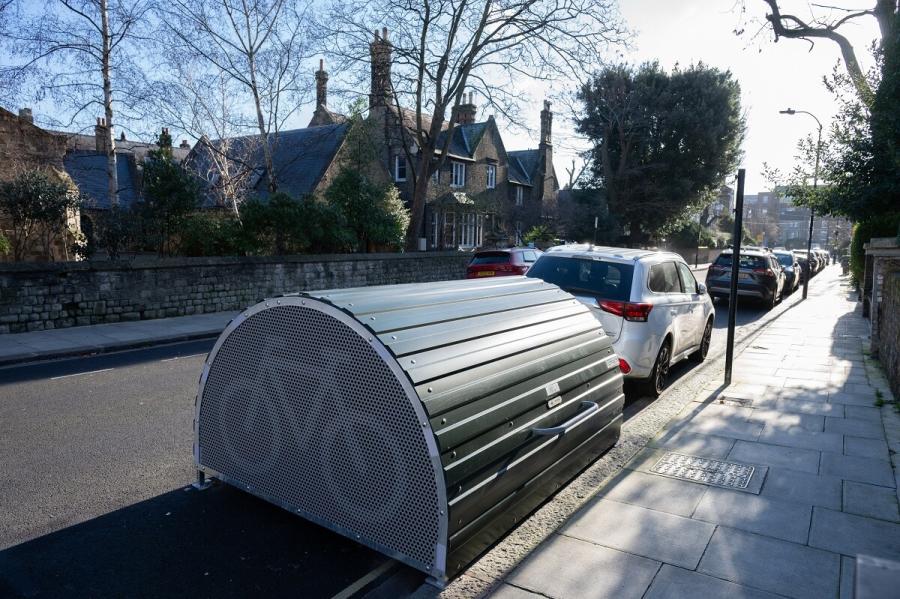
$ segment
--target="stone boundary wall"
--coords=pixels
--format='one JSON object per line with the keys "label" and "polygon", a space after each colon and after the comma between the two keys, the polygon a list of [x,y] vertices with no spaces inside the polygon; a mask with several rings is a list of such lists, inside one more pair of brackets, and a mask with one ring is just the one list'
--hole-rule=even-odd
{"label": "stone boundary wall", "polygon": [[878,337],[876,341],[878,358],[885,369],[894,397],[900,399],[900,264],[898,269],[885,273],[882,284],[881,301],[878,307],[879,311],[879,322]]}
{"label": "stone boundary wall", "polygon": [[459,279],[464,277],[470,254],[455,252],[431,252],[402,254],[309,255],[277,257],[232,257],[155,259],[137,258],[131,261],[106,261],[0,264],[0,333],[14,333],[95,324],[149,319],[241,309],[263,298],[296,291]]}

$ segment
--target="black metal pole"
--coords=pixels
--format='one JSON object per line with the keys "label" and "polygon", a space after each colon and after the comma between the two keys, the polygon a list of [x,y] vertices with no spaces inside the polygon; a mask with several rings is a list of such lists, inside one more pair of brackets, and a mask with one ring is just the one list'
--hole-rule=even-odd
{"label": "black metal pole", "polygon": [[[806,272],[804,279],[804,283],[802,295],[802,299],[807,299],[808,291],[809,280],[812,274],[811,265],[811,252],[814,224],[814,210],[810,205],[810,213],[808,237],[807,249]],[[820,158],[821,142],[822,127],[819,123],[818,130],[818,136],[816,157],[814,174],[813,193],[815,193],[817,186],[819,163]]]}
{"label": "black metal pole", "polygon": [[737,292],[743,223],[742,224],[745,175],[745,169],[739,169],[738,174],[732,250],[732,261],[729,302],[725,373],[725,386],[730,385],[732,380],[732,370],[737,302],[738,298]]}

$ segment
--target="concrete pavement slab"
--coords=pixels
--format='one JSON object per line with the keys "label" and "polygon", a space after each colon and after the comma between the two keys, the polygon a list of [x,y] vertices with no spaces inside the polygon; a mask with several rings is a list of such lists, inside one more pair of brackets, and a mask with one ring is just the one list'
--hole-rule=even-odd
{"label": "concrete pavement slab", "polygon": [[879,439],[873,439],[849,436],[844,436],[844,454],[850,456],[864,457],[874,459],[889,460],[890,456],[887,442]]}
{"label": "concrete pavement slab", "polygon": [[734,439],[712,435],[695,434],[676,431],[667,431],[659,435],[648,444],[653,447],[660,447],[670,450],[697,456],[708,457],[719,459],[724,459],[730,451],[735,441]]}
{"label": "concrete pavement slab", "polygon": [[781,429],[790,428],[800,428],[815,432],[820,432],[824,430],[824,416],[816,414],[806,414],[780,411],[776,409],[769,409],[758,407],[754,401],[754,410],[748,418],[749,421],[763,423],[769,428]]}
{"label": "concrete pavement slab", "polygon": [[758,440],[769,444],[839,453],[843,453],[843,435],[830,432],[809,431],[808,429],[797,427],[779,427],[767,424]]}
{"label": "concrete pavement slab", "polygon": [[825,431],[858,437],[862,437],[876,439],[884,439],[884,430],[880,421],[876,421],[842,418],[837,418],[827,417],[825,423]]}
{"label": "concrete pavement slab", "polygon": [[642,597],[660,567],[659,562],[561,535],[554,535],[522,563],[507,579],[510,584],[551,597],[561,599],[605,599],[611,597],[625,599]]}
{"label": "concrete pavement slab", "polygon": [[682,516],[690,517],[704,493],[707,486],[695,483],[628,469],[622,471],[605,484],[598,496],[603,498]]}
{"label": "concrete pavement slab", "polygon": [[861,457],[840,455],[828,452],[822,454],[821,469],[821,474],[826,475],[837,476],[845,480],[860,482],[890,487],[894,487],[894,478],[890,462],[882,460]]}
{"label": "concrete pavement slab", "polygon": [[590,503],[561,530],[562,534],[641,556],[691,569],[696,567],[715,528],[712,524],[657,511],[604,499],[600,499]]}
{"label": "concrete pavement slab", "polygon": [[837,477],[823,476],[779,468],[770,468],[761,492],[761,496],[786,501],[791,501],[807,505],[815,505],[840,510],[842,503],[842,480]]}
{"label": "concrete pavement slab", "polygon": [[490,596],[493,599],[542,599],[544,596],[507,584],[502,584],[501,586],[493,591]]}
{"label": "concrete pavement slab", "polygon": [[870,518],[836,511],[823,508],[815,507],[813,511],[812,526],[810,532],[809,545],[847,555],[867,554],[894,560],[900,559],[900,524]]}
{"label": "concrete pavement slab", "polygon": [[866,555],[861,555],[857,559],[855,594],[855,599],[882,599],[887,596],[897,596],[893,593],[900,589],[900,562],[893,560],[886,560]]}
{"label": "concrete pavement slab", "polygon": [[841,556],[841,571],[840,584],[839,599],[854,599],[855,575],[856,561],[855,557]]}
{"label": "concrete pavement slab", "polygon": [[[772,398],[773,403],[772,408],[777,411],[791,413],[808,414],[826,416],[843,417],[845,409],[844,404],[833,404],[820,401],[812,401],[799,399],[783,398]],[[764,407],[770,407],[766,403]],[[754,407],[756,406],[756,402],[754,402]],[[824,420],[823,422],[823,431],[824,429]]]}
{"label": "concrete pavement slab", "polygon": [[732,461],[749,463],[762,464],[772,467],[780,467],[814,474],[818,473],[819,465],[819,452],[814,450],[773,445],[738,440],[727,458]]}
{"label": "concrete pavement slab", "polygon": [[857,419],[881,422],[881,415],[880,410],[876,407],[870,407],[850,405],[844,407],[845,412],[844,417],[850,419]]}
{"label": "concrete pavement slab", "polygon": [[884,520],[896,522],[900,521],[900,512],[898,512],[898,499],[894,489],[849,481],[843,481],[843,512]]}
{"label": "concrete pavement slab", "polygon": [[854,405],[868,407],[874,407],[876,398],[874,392],[866,393],[850,393],[842,391],[837,391],[828,394],[827,400],[831,403],[838,403],[846,405]]}
{"label": "concrete pavement slab", "polygon": [[803,544],[807,541],[812,506],[776,500],[764,497],[717,488],[709,488],[694,512],[693,518]]}
{"label": "concrete pavement slab", "polygon": [[644,599],[717,599],[725,597],[732,599],[776,599],[776,595],[688,570],[665,564],[655,578]]}
{"label": "concrete pavement slab", "polygon": [[838,554],[720,526],[714,534],[698,568],[699,572],[785,596],[800,599],[819,599],[838,595],[840,558]]}
{"label": "concrete pavement slab", "polygon": [[696,420],[684,420],[678,421],[668,427],[668,431],[682,432],[694,434],[707,434],[749,441],[755,441],[763,429],[764,425],[734,418],[713,418],[709,417]]}

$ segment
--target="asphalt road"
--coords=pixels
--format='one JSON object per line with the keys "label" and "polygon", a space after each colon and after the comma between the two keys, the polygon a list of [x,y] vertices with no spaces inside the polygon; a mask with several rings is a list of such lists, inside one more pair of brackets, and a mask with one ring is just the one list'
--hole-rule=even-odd
{"label": "asphalt road", "polygon": [[[244,597],[249,595],[331,597],[348,590],[381,586],[380,595],[386,596],[414,586],[422,579],[372,551],[235,489],[219,485],[200,493],[189,486],[193,480],[191,428],[194,396],[203,360],[214,341],[206,340],[91,357],[12,367],[0,371],[0,597]],[[711,352],[718,353],[724,349],[727,305],[719,304]],[[738,306],[738,327],[749,326],[766,313],[757,306]],[[648,398],[630,397],[625,416],[632,415],[651,402]],[[686,363],[673,367],[673,382],[690,375],[691,366]],[[382,581],[398,585],[386,594]]]}

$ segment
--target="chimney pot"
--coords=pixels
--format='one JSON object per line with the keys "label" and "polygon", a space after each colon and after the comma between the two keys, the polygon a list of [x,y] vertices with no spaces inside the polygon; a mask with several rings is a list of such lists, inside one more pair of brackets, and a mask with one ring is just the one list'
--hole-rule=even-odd
{"label": "chimney pot", "polygon": [[383,27],[382,30],[382,38],[385,40],[389,39],[388,38],[388,31],[387,27]]}
{"label": "chimney pot", "polygon": [[320,71],[324,71],[324,59],[321,59],[320,57],[320,62],[319,69]]}
{"label": "chimney pot", "polygon": [[29,123],[33,123],[33,114],[31,108],[20,108],[19,115],[20,119]]}
{"label": "chimney pot", "polygon": [[188,141],[185,139],[183,139],[180,144],[180,147],[186,149],[190,147]]}

